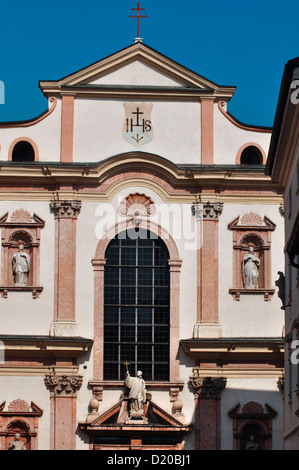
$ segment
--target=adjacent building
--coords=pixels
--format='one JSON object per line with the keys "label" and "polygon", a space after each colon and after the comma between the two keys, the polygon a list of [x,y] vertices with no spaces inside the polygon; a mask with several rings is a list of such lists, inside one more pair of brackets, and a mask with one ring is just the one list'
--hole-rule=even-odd
{"label": "adjacent building", "polygon": [[299,94],[298,90],[299,84],[299,57],[291,60],[285,65],[281,85],[266,169],[267,174],[271,176],[273,182],[282,186],[284,190],[284,199],[285,235],[284,242],[285,264],[285,272],[280,274],[279,289],[282,302],[282,308],[285,313],[285,375],[284,398],[284,434],[285,450],[291,450],[298,449],[299,408],[298,397],[299,390],[298,345],[299,284],[299,168],[299,148],[298,143],[299,121]]}

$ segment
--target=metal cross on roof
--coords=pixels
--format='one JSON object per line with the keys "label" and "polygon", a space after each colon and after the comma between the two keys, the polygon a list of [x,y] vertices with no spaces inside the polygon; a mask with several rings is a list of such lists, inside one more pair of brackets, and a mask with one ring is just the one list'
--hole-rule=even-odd
{"label": "metal cross on roof", "polygon": [[142,40],[139,35],[139,24],[140,18],[147,18],[147,15],[140,15],[140,11],[144,11],[145,10],[144,8],[140,8],[139,4],[141,3],[137,2],[137,8],[132,8],[132,10],[137,12],[137,15],[135,16],[131,15],[128,17],[132,18],[136,18],[137,20],[137,37],[135,38],[135,42],[142,41]]}

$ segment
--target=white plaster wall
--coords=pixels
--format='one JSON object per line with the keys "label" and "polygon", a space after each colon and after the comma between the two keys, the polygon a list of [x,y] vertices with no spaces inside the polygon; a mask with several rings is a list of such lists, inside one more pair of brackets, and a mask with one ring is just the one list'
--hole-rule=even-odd
{"label": "white plaster wall", "polygon": [[[39,152],[39,161],[49,161],[51,162],[60,161],[60,147],[61,125],[61,100],[57,100],[57,104],[55,110],[47,117],[38,123],[27,127],[22,127],[0,128],[0,143],[1,147],[0,152],[0,161],[8,161],[8,153],[10,145],[15,139],[26,138],[26,137],[32,139],[37,145]],[[51,108],[52,103],[48,104]]]}
{"label": "white plaster wall", "polygon": [[50,405],[50,395],[45,385],[43,375],[42,377],[8,376],[0,376],[0,403],[6,402],[5,409],[6,410],[9,403],[17,399],[25,400],[30,405],[32,401],[44,412],[38,420],[38,450],[50,450],[50,424],[51,420]]}
{"label": "white plaster wall", "polygon": [[[74,162],[97,162],[118,154],[135,151],[141,151],[160,155],[175,163],[190,163],[199,164],[201,160],[200,146],[201,130],[200,104],[191,102],[157,101],[153,102],[151,118],[153,133],[153,138],[151,142],[138,147],[125,141],[123,137],[123,127],[125,120],[124,102],[119,100],[91,99],[76,98],[75,102],[74,121]],[[141,102],[131,100],[137,104]]]}
{"label": "white plaster wall", "polygon": [[215,164],[235,164],[238,151],[245,143],[255,143],[260,145],[265,152],[266,156],[267,156],[271,135],[270,133],[266,133],[247,130],[242,129],[230,122],[221,112],[218,108],[218,104],[214,104],[214,158]]}
{"label": "white plaster wall", "polygon": [[28,211],[32,214],[35,213],[45,221],[45,227],[41,229],[40,252],[40,285],[44,287],[38,299],[33,299],[32,292],[8,292],[8,298],[4,298],[0,297],[0,308],[1,330],[1,334],[32,335],[48,335],[50,324],[53,320],[54,304],[54,277],[55,225],[54,216],[50,212],[49,203],[45,202],[11,201],[8,203],[0,201],[0,214],[4,215],[8,210],[10,215],[16,210],[22,208]]}
{"label": "white plaster wall", "polygon": [[264,408],[266,403],[277,412],[277,416],[273,419],[272,424],[273,428],[272,435],[272,450],[283,450],[282,432],[283,428],[283,403],[281,393],[277,387],[277,378],[257,378],[234,378],[227,379],[227,383],[225,388],[221,393],[221,450],[233,450],[233,419],[228,416],[228,412],[234,408],[239,403],[240,407],[238,412],[241,412],[243,406],[250,401],[254,401],[259,403],[263,406],[265,414],[268,411]]}
{"label": "white plaster wall", "polygon": [[[224,204],[223,211],[219,219],[219,320],[221,324],[223,337],[281,337],[283,328],[284,314],[281,308],[281,302],[277,295],[277,288],[274,283],[278,278],[277,271],[283,271],[284,267],[284,259],[282,242],[283,238],[283,218],[279,212],[278,206],[274,205],[260,205]],[[229,289],[233,287],[233,232],[227,229],[228,224],[236,218],[252,211],[264,218],[265,214],[270,220],[276,224],[275,232],[271,232],[271,287],[276,289],[271,301],[264,301],[264,295],[240,295],[240,301],[233,300],[233,296],[229,294]]]}

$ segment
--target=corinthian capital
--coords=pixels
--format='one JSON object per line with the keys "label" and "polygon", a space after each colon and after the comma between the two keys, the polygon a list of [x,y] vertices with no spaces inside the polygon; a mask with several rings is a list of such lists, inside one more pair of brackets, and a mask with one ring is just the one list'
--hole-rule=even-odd
{"label": "corinthian capital", "polygon": [[64,200],[62,201],[52,201],[50,204],[51,209],[53,210],[56,218],[77,218],[79,214],[82,205],[81,201],[73,200]]}
{"label": "corinthian capital", "polygon": [[204,202],[197,202],[191,206],[192,215],[196,217],[196,220],[218,220],[220,215],[221,215],[223,208],[223,203],[215,202],[211,203],[211,202],[202,203]]}
{"label": "corinthian capital", "polygon": [[221,391],[225,388],[226,384],[226,378],[218,377],[214,378],[208,377],[200,377],[193,375],[190,379],[190,384],[195,390],[197,396],[201,399],[219,399]]}
{"label": "corinthian capital", "polygon": [[203,204],[203,219],[210,220],[218,220],[223,210],[223,203],[213,202],[215,203],[213,203],[208,202]]}
{"label": "corinthian capital", "polygon": [[49,375],[45,377],[45,383],[46,387],[50,390],[52,396],[75,397],[78,391],[81,387],[83,379],[83,377],[78,375],[74,376],[65,376],[67,375],[59,376]]}

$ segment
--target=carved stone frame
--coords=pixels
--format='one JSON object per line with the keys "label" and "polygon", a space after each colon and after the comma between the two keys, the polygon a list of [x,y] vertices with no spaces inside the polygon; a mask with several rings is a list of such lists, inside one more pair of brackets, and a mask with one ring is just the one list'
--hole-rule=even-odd
{"label": "carved stone frame", "polygon": [[[271,286],[271,232],[275,230],[276,226],[272,221],[265,216],[263,220],[258,214],[250,213],[241,217],[239,216],[228,225],[228,229],[233,232],[233,286],[228,292],[233,295],[234,300],[240,300],[240,295],[263,295],[266,302],[270,300],[275,291]],[[259,285],[257,289],[251,288],[245,288],[243,284],[241,263],[250,239],[258,241],[254,247],[254,251],[258,253],[261,260]]]}
{"label": "carved stone frame", "polygon": [[[262,429],[264,434],[260,438],[260,444],[262,443],[265,450],[272,450],[272,421],[277,414],[275,410],[267,404],[265,404],[266,412],[264,411],[263,406],[256,402],[252,401],[247,403],[242,407],[241,412],[239,412],[240,404],[237,404],[228,414],[233,420],[233,450],[241,450],[241,439],[245,436],[242,436],[242,431],[246,425],[251,424],[257,425]],[[259,441],[258,437],[256,440]]]}
{"label": "carved stone frame", "polygon": [[[180,273],[182,261],[180,259],[178,250],[175,242],[169,234],[159,226],[148,220],[141,220],[138,227],[151,231],[159,236],[165,243],[169,251],[170,283],[170,363],[170,379],[169,386],[179,386],[179,363],[178,359],[179,335],[179,321]],[[94,268],[94,287],[95,291],[94,302],[94,375],[93,386],[102,386],[106,383],[103,380],[103,311],[104,271],[106,262],[105,255],[106,249],[110,241],[119,233],[134,227],[134,221],[127,221],[117,225],[107,232],[104,238],[99,241],[96,251],[95,258],[91,261]]]}
{"label": "carved stone frame", "polygon": [[7,410],[5,412],[5,401],[0,406],[0,434],[1,450],[8,449],[9,442],[13,440],[15,432],[20,432],[20,440],[24,442],[27,450],[38,450],[38,444],[37,440],[38,430],[38,419],[42,416],[43,412],[35,403],[31,402],[30,407],[28,403],[21,399],[17,399],[10,403]]}
{"label": "carved stone frame", "polygon": [[[43,289],[40,285],[40,232],[46,223],[34,213],[32,217],[28,210],[20,209],[12,213],[10,222],[8,220],[9,216],[8,212],[0,218],[1,236],[1,257],[2,261],[1,270],[1,279],[0,292],[3,298],[7,298],[9,291],[32,291],[33,298],[37,298]],[[12,257],[13,253],[17,252],[20,242],[24,243],[24,251],[30,254],[31,262],[30,274],[28,280],[28,285],[24,286],[14,286],[12,267]]]}

